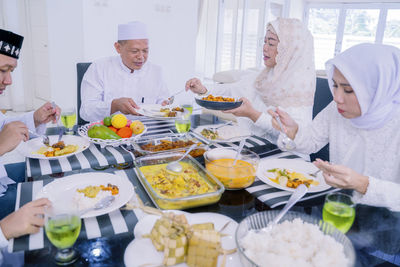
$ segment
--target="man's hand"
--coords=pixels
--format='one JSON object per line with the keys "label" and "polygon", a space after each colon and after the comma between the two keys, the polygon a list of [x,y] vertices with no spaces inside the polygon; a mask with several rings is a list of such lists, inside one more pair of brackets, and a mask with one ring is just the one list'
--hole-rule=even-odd
{"label": "man's hand", "polygon": [[58,118],[60,117],[61,110],[57,105],[55,109],[53,108],[51,103],[47,102],[42,106],[34,112],[34,119],[35,127],[38,127],[39,125],[47,123],[51,121],[56,124]]}
{"label": "man's hand", "polygon": [[369,182],[369,177],[365,176],[358,173],[352,169],[342,165],[338,165],[332,164],[326,161],[322,161],[321,159],[317,159],[312,163],[317,167],[323,171],[323,175],[325,179],[326,183],[334,187],[346,189],[353,189],[357,191],[362,194],[366,193]]}
{"label": "man's hand", "polygon": [[186,91],[190,90],[195,93],[200,94],[205,94],[207,91],[206,87],[204,86],[198,78],[193,78],[189,80],[188,80],[185,85],[185,89]]}
{"label": "man's hand", "polygon": [[6,217],[0,221],[0,226],[3,233],[7,240],[24,235],[28,234],[37,233],[44,224],[45,223],[44,218],[45,207],[51,206],[51,202],[46,198],[42,198],[28,203],[16,211],[10,214]]}
{"label": "man's hand", "polygon": [[15,121],[4,125],[4,126],[0,132],[0,156],[1,156],[6,153],[11,151],[18,146],[21,141],[26,141],[29,139],[29,135],[27,126],[23,123],[19,121]]}
{"label": "man's hand", "polygon": [[[276,111],[272,110],[273,109],[268,110],[268,112],[272,117],[272,126],[279,131],[281,131],[287,134],[287,136],[293,140],[294,140],[298,130],[298,124],[292,119],[288,113],[277,108]],[[280,118],[282,125],[284,129],[281,129],[276,119],[277,115]]]}
{"label": "man's hand", "polygon": [[111,114],[112,114],[119,111],[124,114],[141,115],[134,109],[139,109],[140,107],[130,98],[123,97],[123,98],[114,99],[111,104]]}
{"label": "man's hand", "polygon": [[243,102],[240,106],[234,109],[222,111],[226,113],[231,113],[236,116],[241,117],[247,117],[253,121],[254,122],[256,122],[261,115],[263,113],[254,109],[251,103],[248,99],[243,97],[243,98],[239,99],[243,101]]}

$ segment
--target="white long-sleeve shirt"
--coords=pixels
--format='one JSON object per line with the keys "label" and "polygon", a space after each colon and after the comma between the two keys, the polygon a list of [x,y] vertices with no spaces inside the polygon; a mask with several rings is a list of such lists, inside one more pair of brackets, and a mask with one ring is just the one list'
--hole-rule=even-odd
{"label": "white long-sleeve shirt", "polygon": [[[297,151],[309,154],[319,150],[329,142],[330,150],[330,163],[345,165],[364,175],[369,177],[369,184],[366,193],[363,195],[357,192],[354,193],[354,199],[359,203],[369,205],[386,207],[394,211],[400,211],[400,112],[398,109],[398,114],[381,128],[372,130],[365,130],[356,128],[346,119],[339,114],[337,110],[336,103],[331,102],[325,109],[318,114],[312,123],[306,126],[299,124],[299,129],[294,141],[297,147]],[[278,145],[281,145],[281,138],[279,138]]]}
{"label": "white long-sleeve shirt", "polygon": [[[210,94],[229,96],[240,98],[241,97],[245,97],[250,100],[251,103],[254,108],[262,113],[256,122],[254,122],[250,119],[246,117],[239,117],[237,118],[239,126],[247,128],[251,130],[252,134],[263,137],[276,145],[279,133],[272,125],[271,116],[266,112],[270,109],[276,108],[274,107],[266,105],[258,94],[253,84],[258,74],[257,71],[246,75],[238,82],[226,84],[217,84],[210,88]],[[300,107],[285,107],[284,110],[300,124],[309,124],[312,120],[312,106],[302,106]],[[308,160],[309,160],[309,156],[300,153],[296,154]]]}
{"label": "white long-sleeve shirt", "polygon": [[129,68],[124,65],[120,56],[115,56],[101,59],[92,63],[85,74],[82,81],[81,88],[81,99],[80,116],[87,121],[98,121],[110,115],[111,107],[111,102],[115,99],[123,97],[127,97],[132,98],[138,106],[142,103],[152,104],[160,103],[169,97],[169,93],[166,85],[163,79],[162,72],[160,67],[147,61],[140,70],[135,70],[133,73]]}
{"label": "white long-sleeve shirt", "polygon": [[[7,117],[1,113],[0,114],[0,131],[4,126],[4,125],[13,121],[20,121],[24,123],[28,128],[41,134],[45,132],[45,124],[43,124],[35,128],[34,119],[33,115],[34,111],[27,113],[20,116]],[[1,157],[0,160],[0,184],[7,185],[12,183],[16,183],[13,180],[8,177],[6,170],[4,166],[1,162]],[[0,248],[7,246],[8,242],[7,240],[0,229]],[[2,196],[5,191],[4,189],[1,193],[0,191],[0,197]],[[1,197],[0,200],[1,202]]]}

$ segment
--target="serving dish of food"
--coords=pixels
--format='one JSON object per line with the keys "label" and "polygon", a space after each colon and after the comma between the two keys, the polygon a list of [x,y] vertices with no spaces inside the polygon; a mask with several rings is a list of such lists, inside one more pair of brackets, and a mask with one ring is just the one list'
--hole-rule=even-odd
{"label": "serving dish of food", "polygon": [[240,142],[243,138],[247,138],[251,136],[251,132],[248,128],[240,127],[237,125],[228,125],[222,126],[217,129],[218,125],[203,125],[198,127],[193,130],[196,134],[201,136],[203,138],[207,139],[207,141],[212,142],[224,143],[231,142]]}
{"label": "serving dish of food", "polygon": [[163,106],[159,104],[142,104],[139,109],[136,110],[138,113],[144,116],[160,119],[165,120],[175,119],[176,118],[182,116],[186,114],[184,109],[182,107],[176,106]]}
{"label": "serving dish of food", "polygon": [[79,209],[82,210],[92,207],[101,199],[107,196],[114,196],[115,200],[108,207],[101,209],[89,211],[81,216],[82,218],[86,218],[105,214],[119,208],[128,202],[132,197],[134,193],[134,189],[132,183],[125,177],[109,173],[91,172],[86,173],[81,173],[57,179],[43,187],[38,193],[35,198],[36,199],[44,197],[49,198],[50,201],[64,201],[66,206],[69,203],[76,203]]}
{"label": "serving dish of food", "polygon": [[326,184],[321,172],[317,173],[313,178],[314,173],[319,169],[312,164],[312,163],[301,160],[293,159],[273,159],[269,160],[264,160],[260,162],[258,171],[257,172],[257,177],[267,184],[276,188],[288,191],[293,191],[301,184],[305,184],[308,188],[309,193],[324,191],[330,188],[330,186]]}
{"label": "serving dish of food", "polygon": [[[222,262],[226,261],[225,266],[236,267],[241,266],[234,238],[235,231],[237,227],[237,223],[227,216],[216,213],[190,213],[179,211],[166,211],[161,215],[150,215],[146,216],[137,223],[134,229],[134,234],[135,238],[127,247],[124,254],[124,262],[127,267],[142,266],[172,266],[181,267],[194,266],[194,261],[198,262],[197,266],[223,266]],[[162,228],[170,230],[171,234],[166,237],[165,232],[160,231]],[[176,248],[170,248],[167,244],[176,244]],[[176,252],[166,254],[165,251]],[[211,236],[215,238],[206,238]],[[168,242],[160,242],[162,240]]]}
{"label": "serving dish of food", "polygon": [[237,229],[235,238],[241,261],[243,267],[264,266],[298,266],[301,262],[301,266],[323,267],[334,266],[350,267],[355,265],[356,256],[354,248],[351,241],[341,232],[332,225],[323,221],[319,218],[302,213],[290,211],[283,216],[280,223],[269,228],[270,224],[280,211],[278,210],[271,210],[253,214],[245,218],[239,225]]}
{"label": "serving dish of food", "polygon": [[138,140],[133,143],[134,150],[142,155],[158,153],[163,152],[172,152],[181,151],[185,152],[190,146],[197,143],[198,147],[192,150],[189,154],[193,157],[198,157],[203,155],[208,148],[208,146],[204,144],[196,138],[193,134],[189,132],[190,133],[170,134],[148,136],[144,138]]}
{"label": "serving dish of food", "polygon": [[195,96],[195,100],[197,104],[204,108],[210,109],[213,110],[228,110],[236,108],[240,106],[243,102],[244,101],[237,99],[239,98],[234,98],[230,96],[214,96],[210,94],[211,95],[205,96]]}
{"label": "serving dish of food", "polygon": [[164,209],[184,209],[211,204],[217,202],[224,191],[224,186],[193,158],[189,155],[184,158],[180,163],[183,168],[181,172],[177,173],[167,170],[166,165],[170,162],[177,160],[184,153],[173,152],[148,155],[135,159],[135,169],[139,179],[145,189],[155,205],[159,208]]}
{"label": "serving dish of food", "polygon": [[64,135],[59,143],[58,140],[58,135],[49,135],[49,146],[43,144],[42,138],[37,138],[31,139],[26,142],[22,142],[20,146],[18,147],[18,151],[26,157],[30,158],[41,159],[56,160],[80,153],[85,150],[90,146],[90,142],[87,140],[79,136],[69,135]]}

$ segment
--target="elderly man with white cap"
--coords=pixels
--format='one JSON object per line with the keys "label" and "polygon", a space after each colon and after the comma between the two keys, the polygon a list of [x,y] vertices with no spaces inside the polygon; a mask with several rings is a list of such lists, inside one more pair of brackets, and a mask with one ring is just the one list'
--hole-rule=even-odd
{"label": "elderly man with white cap", "polygon": [[169,94],[167,87],[163,80],[161,68],[147,61],[149,50],[149,42],[146,27],[142,22],[137,21],[118,25],[118,41],[114,44],[115,48],[119,55],[101,59],[92,63],[85,74],[81,86],[81,95],[82,103],[80,109],[80,114],[83,119],[87,121],[97,121],[116,112],[120,112],[126,114],[138,115],[137,110],[140,104],[167,104],[166,100]]}

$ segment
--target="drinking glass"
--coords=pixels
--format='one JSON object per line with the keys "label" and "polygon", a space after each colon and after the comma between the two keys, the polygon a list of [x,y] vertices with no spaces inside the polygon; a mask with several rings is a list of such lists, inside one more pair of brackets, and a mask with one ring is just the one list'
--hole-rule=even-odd
{"label": "drinking glass", "polygon": [[326,196],[325,201],[323,208],[323,219],[324,221],[333,225],[339,230],[345,234],[351,227],[354,221],[355,217],[355,204],[349,195],[341,193],[331,193]]}
{"label": "drinking glass", "polygon": [[193,111],[193,105],[191,104],[183,104],[182,107],[186,112],[188,112],[189,115],[191,115]]}
{"label": "drinking glass", "polygon": [[81,221],[77,204],[73,203],[69,204],[65,202],[59,202],[53,202],[51,207],[47,208],[45,212],[45,229],[46,235],[50,241],[57,249],[55,256],[55,262],[59,265],[67,265],[75,262],[78,258],[78,253],[72,248],[79,235],[81,228]]}
{"label": "drinking glass", "polygon": [[191,123],[190,116],[189,114],[178,117],[178,118],[175,119],[175,127],[178,133],[185,133],[189,131],[191,127]]}
{"label": "drinking glass", "polygon": [[66,134],[74,135],[73,128],[76,123],[76,112],[75,108],[69,108],[67,109],[62,109],[61,114],[61,120],[63,124],[66,128]]}

